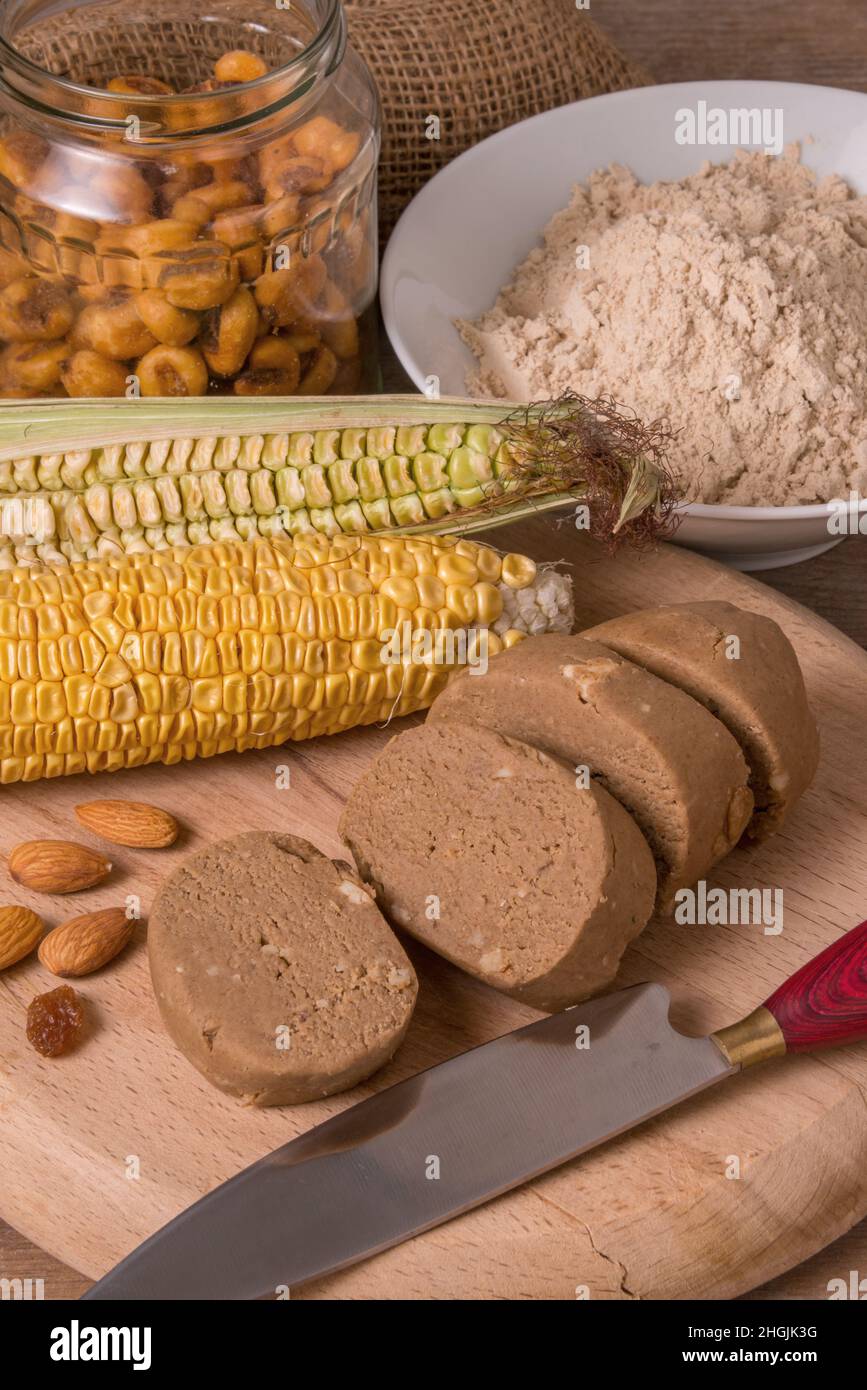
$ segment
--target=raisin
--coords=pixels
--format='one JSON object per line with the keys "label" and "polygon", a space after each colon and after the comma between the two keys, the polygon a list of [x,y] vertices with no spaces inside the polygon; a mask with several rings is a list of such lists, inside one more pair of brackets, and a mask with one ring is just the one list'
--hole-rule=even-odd
{"label": "raisin", "polygon": [[65,985],[33,998],[28,1006],[26,1032],[28,1040],[37,1051],[45,1056],[58,1056],[68,1051],[76,1042],[82,1029],[84,1018],[83,1006],[76,992],[69,985]]}

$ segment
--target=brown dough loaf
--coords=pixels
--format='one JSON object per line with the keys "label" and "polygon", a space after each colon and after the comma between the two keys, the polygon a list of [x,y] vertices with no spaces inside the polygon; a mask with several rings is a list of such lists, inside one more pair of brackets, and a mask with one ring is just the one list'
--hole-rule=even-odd
{"label": "brown dough loaf", "polygon": [[[819,759],[819,735],[808,701],[800,667],[791,643],[775,621],[723,601],[704,601],[634,612],[589,629],[583,636],[599,642],[691,695],[720,719],[739,742],[748,762],[755,808],[747,833],[751,839],[762,840],[778,830],[815,775]],[[739,640],[739,655],[733,660],[728,654],[727,639],[732,636]]]}
{"label": "brown dough loaf", "polygon": [[390,919],[470,974],[539,1009],[558,1010],[599,991],[614,980],[623,951],[652,913],[656,886],[654,860],[642,835],[622,807],[599,786],[579,787],[569,767],[538,750],[485,729],[446,723],[416,728],[394,738],[352,791],[341,822],[341,833]]}
{"label": "brown dough loaf", "polygon": [[738,745],[727,729],[694,699],[599,644],[575,635],[540,635],[491,658],[486,675],[459,674],[436,700],[428,716],[429,725],[458,720],[491,727],[567,760],[571,768],[585,767],[635,818],[655,854],[659,876],[659,908],[668,909],[677,890],[698,880],[736,844],[749,820],[753,802],[748,787],[748,769]]}
{"label": "brown dough loaf", "polygon": [[264,1106],[308,1101],[351,1088],[387,1062],[399,1046],[409,1025],[417,994],[417,979],[407,956],[353,869],[328,859],[306,841],[282,833],[254,832],[212,843],[188,859],[160,890],[150,917],[148,939],[151,972],[158,1005],[171,1037],[190,1062],[214,1085],[253,1104]]}

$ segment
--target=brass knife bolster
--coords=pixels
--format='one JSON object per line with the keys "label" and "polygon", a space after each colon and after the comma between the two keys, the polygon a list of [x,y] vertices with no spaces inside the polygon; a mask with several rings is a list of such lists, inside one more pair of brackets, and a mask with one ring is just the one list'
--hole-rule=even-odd
{"label": "brass knife bolster", "polygon": [[713,1041],[732,1065],[744,1068],[786,1054],[786,1043],[782,1032],[774,1017],[766,1007],[760,1006],[747,1017],[711,1035]]}

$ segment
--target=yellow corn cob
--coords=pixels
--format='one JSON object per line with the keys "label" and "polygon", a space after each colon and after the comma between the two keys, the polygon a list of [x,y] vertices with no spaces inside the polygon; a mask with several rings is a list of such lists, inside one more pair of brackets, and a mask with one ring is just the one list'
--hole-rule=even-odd
{"label": "yellow corn cob", "polygon": [[0,783],[177,761],[329,734],[427,707],[454,671],[462,650],[442,640],[439,653],[386,650],[392,632],[466,635],[471,660],[539,631],[572,629],[570,584],[553,570],[538,573],[532,560],[452,537],[326,537],[312,533],[294,542],[223,543],[65,566],[16,567],[0,573]]}
{"label": "yellow corn cob", "polygon": [[[0,410],[0,568],[29,563],[60,563],[188,545],[321,533],[327,535],[425,531],[468,533],[552,506],[602,498],[603,528],[644,521],[666,510],[664,477],[653,461],[642,457],[632,438],[625,452],[610,433],[607,445],[585,406],[561,406],[497,427],[505,409],[466,402],[435,405],[426,400],[379,399],[354,402],[259,403],[254,414],[233,402],[209,402],[207,415],[196,402],[161,402],[159,414],[148,413],[141,403],[121,403],[108,414],[83,416],[72,407],[52,406],[52,417],[32,406]],[[29,453],[19,452],[25,426]],[[600,475],[600,458],[607,448],[610,455]],[[31,523],[38,502],[40,525]]]}

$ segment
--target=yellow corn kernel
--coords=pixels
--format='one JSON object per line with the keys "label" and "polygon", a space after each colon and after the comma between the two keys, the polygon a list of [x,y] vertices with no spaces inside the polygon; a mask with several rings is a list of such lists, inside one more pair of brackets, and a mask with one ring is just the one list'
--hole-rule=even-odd
{"label": "yellow corn kernel", "polygon": [[489,582],[479,582],[474,586],[476,602],[477,621],[485,627],[491,627],[501,617],[504,606],[503,596],[499,589]]}
{"label": "yellow corn kernel", "polygon": [[36,685],[36,717],[42,724],[53,725],[65,717],[67,713],[67,709],[62,682],[40,680]]}
{"label": "yellow corn kernel", "polygon": [[418,587],[412,578],[394,576],[384,580],[380,587],[380,595],[392,600],[398,607],[411,610],[418,606],[420,600]]}
{"label": "yellow corn kernel", "polygon": [[518,590],[528,587],[535,581],[537,568],[533,560],[528,557],[518,554],[507,554],[502,561],[501,577],[503,582],[511,588]]}
{"label": "yellow corn kernel", "polygon": [[370,638],[352,643],[351,652],[352,665],[362,671],[371,673],[381,671],[384,663],[382,641]]}
{"label": "yellow corn kernel", "polygon": [[19,726],[33,724],[36,719],[36,691],[35,684],[31,681],[13,681],[11,685],[11,718],[13,726]]}
{"label": "yellow corn kernel", "polygon": [[479,581],[479,572],[474,562],[454,551],[447,551],[439,558],[437,566],[437,575],[444,585],[473,585]]}
{"label": "yellow corn kernel", "polygon": [[259,632],[249,629],[243,629],[240,634],[240,649],[241,669],[245,674],[250,675],[259,670],[261,665],[262,645],[262,637]]}
{"label": "yellow corn kernel", "polygon": [[113,689],[129,680],[132,674],[124,661],[118,656],[114,654],[108,654],[100,665],[95,674],[95,679],[98,684]]}
{"label": "yellow corn kernel", "polygon": [[262,669],[270,676],[279,675],[283,669],[283,647],[281,637],[275,633],[267,633],[264,637],[262,652]]}
{"label": "yellow corn kernel", "polygon": [[446,587],[446,608],[457,617],[463,626],[468,626],[476,621],[478,606],[475,588],[457,584],[453,584]]}
{"label": "yellow corn kernel", "polygon": [[131,681],[117,687],[113,690],[109,716],[112,721],[126,725],[134,722],[140,711],[139,699],[135,687]]}

